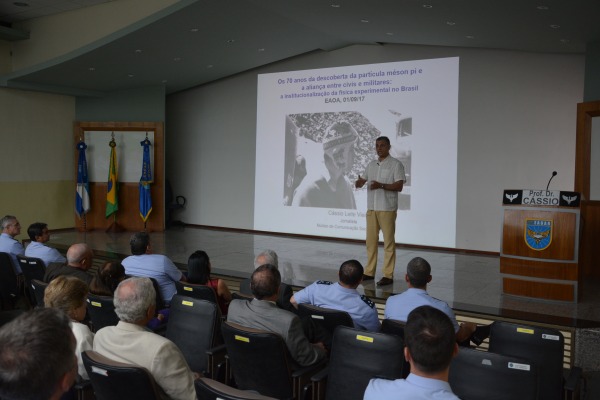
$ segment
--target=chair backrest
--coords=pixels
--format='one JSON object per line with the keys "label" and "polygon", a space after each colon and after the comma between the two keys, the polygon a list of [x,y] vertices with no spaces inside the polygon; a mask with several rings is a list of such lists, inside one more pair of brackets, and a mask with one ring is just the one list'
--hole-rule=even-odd
{"label": "chair backrest", "polygon": [[163,298],[159,283],[158,282],[155,278],[148,278],[151,280],[156,294],[156,310],[161,310],[165,308],[166,307],[165,302]]}
{"label": "chair backrest", "polygon": [[217,296],[213,288],[204,285],[192,284],[184,282],[176,281],[175,285],[177,289],[177,294],[184,296],[200,299],[212,302],[217,304]]}
{"label": "chair backrest", "polygon": [[538,387],[540,399],[563,399],[563,360],[564,338],[561,332],[556,329],[517,324],[501,321],[496,321],[491,326],[489,342],[489,350],[501,354],[525,358],[538,366]]}
{"label": "chair backrest", "polygon": [[382,322],[381,332],[388,334],[396,335],[404,339],[404,330],[405,322],[397,320],[391,319],[384,319]]}
{"label": "chair backrest", "polygon": [[93,331],[96,332],[106,326],[113,326],[118,324],[119,319],[115,312],[115,309],[113,301],[113,297],[95,295],[89,292],[87,302],[87,309],[92,323]]}
{"label": "chair backrest", "polygon": [[41,259],[32,257],[28,257],[17,255],[17,259],[21,267],[22,272],[24,276],[26,284],[32,280],[32,279],[36,279],[43,282],[46,268],[44,263]]}
{"label": "chair backrest", "polygon": [[537,374],[536,367],[527,360],[510,356],[461,347],[458,354],[451,362],[449,378],[450,385],[454,393],[461,399],[478,400],[532,400],[537,399]]}
{"label": "chair backrest", "polygon": [[231,368],[237,387],[242,390],[254,390],[263,395],[283,399],[292,399],[294,395],[288,351],[285,342],[278,334],[244,327],[230,322],[223,322],[222,331]]}
{"label": "chair backrest", "polygon": [[97,400],[119,400],[140,399],[157,400],[161,399],[161,390],[148,370],[142,367],[117,362],[109,359],[93,351],[86,351],[82,353],[82,360],[88,374],[94,390],[94,395]]}
{"label": "chair backrest", "polygon": [[44,307],[44,296],[45,290],[49,283],[36,279],[30,280],[29,286],[33,292],[33,298],[35,299],[37,307]]}
{"label": "chair backrest", "polygon": [[0,252],[0,293],[1,309],[10,309],[14,308],[14,303],[19,294],[19,287],[16,273],[10,255],[4,252]]}
{"label": "chair backrest", "polygon": [[366,388],[370,380],[375,377],[390,379],[397,379],[402,378],[404,359],[403,351],[404,347],[403,341],[399,336],[368,332],[344,326],[338,326],[334,332],[328,370],[326,396],[326,400],[362,399]]}
{"label": "chair backrest", "polygon": [[302,317],[309,317],[318,325],[319,325],[333,336],[336,326],[344,326],[352,328],[355,326],[351,317],[347,312],[320,307],[309,304],[298,304],[298,314]]}
{"label": "chair backrest", "polygon": [[207,371],[207,356],[206,351],[211,348],[220,343],[220,328],[221,318],[219,307],[214,303],[207,301],[177,294],[173,297],[171,304],[169,318],[165,337],[174,342],[182,352],[186,360],[192,371],[203,372]]}
{"label": "chair backrest", "polygon": [[218,399],[227,400],[277,400],[274,398],[265,396],[255,393],[249,391],[245,391],[233,388],[215,380],[207,378],[201,378],[195,381],[195,386],[198,399],[207,400],[220,400]]}

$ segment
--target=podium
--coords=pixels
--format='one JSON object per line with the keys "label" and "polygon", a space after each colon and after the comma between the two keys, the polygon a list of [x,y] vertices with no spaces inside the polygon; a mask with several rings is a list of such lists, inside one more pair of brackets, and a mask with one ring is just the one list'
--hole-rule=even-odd
{"label": "podium", "polygon": [[578,258],[581,226],[580,209],[580,194],[575,192],[524,189],[526,190],[505,190],[503,194],[503,225],[500,258],[500,270],[502,277],[503,294],[546,300],[565,302],[577,302],[581,291],[581,271]]}

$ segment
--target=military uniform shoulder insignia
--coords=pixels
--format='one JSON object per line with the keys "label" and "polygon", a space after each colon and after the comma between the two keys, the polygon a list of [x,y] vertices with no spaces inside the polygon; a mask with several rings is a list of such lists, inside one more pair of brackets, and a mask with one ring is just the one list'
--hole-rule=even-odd
{"label": "military uniform shoulder insignia", "polygon": [[331,285],[334,283],[330,281],[328,281],[320,280],[316,282],[318,284],[327,285]]}
{"label": "military uniform shoulder insignia", "polygon": [[361,295],[360,297],[369,307],[374,308],[375,306],[375,304],[371,299],[364,295]]}

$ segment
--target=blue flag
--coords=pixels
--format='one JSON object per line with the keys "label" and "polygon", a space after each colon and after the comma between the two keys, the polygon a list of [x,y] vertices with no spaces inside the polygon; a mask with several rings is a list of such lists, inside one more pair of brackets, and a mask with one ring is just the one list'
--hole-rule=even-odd
{"label": "blue flag", "polygon": [[85,151],[87,146],[82,139],[76,146],[79,152],[77,173],[76,200],[75,211],[79,218],[80,218],[89,211],[90,207],[88,174]]}
{"label": "blue flag", "polygon": [[151,196],[150,185],[153,181],[150,160],[150,142],[147,138],[141,142],[141,146],[143,146],[143,154],[142,173],[139,184],[139,203],[140,215],[143,221],[146,222],[152,210],[152,200]]}

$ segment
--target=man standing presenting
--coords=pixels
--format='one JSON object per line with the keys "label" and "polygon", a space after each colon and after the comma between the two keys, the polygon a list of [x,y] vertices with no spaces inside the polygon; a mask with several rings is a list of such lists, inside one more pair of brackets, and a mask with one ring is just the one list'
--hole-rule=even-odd
{"label": "man standing presenting", "polygon": [[403,163],[389,155],[391,145],[388,137],[382,136],[376,139],[376,151],[379,159],[372,161],[368,164],[363,176],[359,176],[355,183],[356,188],[362,188],[367,182],[367,214],[366,218],[367,224],[366,243],[368,259],[363,281],[373,280],[376,273],[379,231],[383,232],[385,256],[384,261],[384,276],[377,282],[377,286],[382,286],[392,284],[396,258],[395,243],[395,223],[398,206],[398,193],[402,191],[404,182],[406,180]]}

